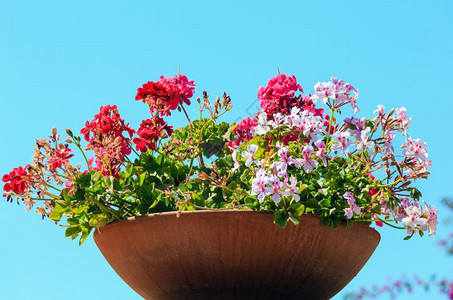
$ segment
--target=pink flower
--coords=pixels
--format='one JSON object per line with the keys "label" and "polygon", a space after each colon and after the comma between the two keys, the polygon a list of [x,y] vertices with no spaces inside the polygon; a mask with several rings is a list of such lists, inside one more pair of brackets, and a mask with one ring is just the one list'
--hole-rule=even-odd
{"label": "pink flower", "polygon": [[343,196],[347,201],[349,205],[349,208],[345,208],[345,216],[349,219],[351,219],[353,217],[353,213],[357,215],[361,213],[361,208],[355,203],[355,199],[353,194],[350,192],[346,192]]}
{"label": "pink flower", "polygon": [[290,180],[290,185],[286,185],[287,189],[281,193],[285,196],[292,196],[296,202],[300,200],[300,196],[298,194],[297,180],[295,177],[291,177]]}
{"label": "pink flower", "polygon": [[306,173],[310,173],[312,170],[318,166],[318,162],[314,159],[310,158],[310,156],[313,152],[314,151],[313,147],[307,145],[303,148],[302,153],[303,158],[299,158],[295,159],[295,164],[298,168],[302,166],[303,166]]}
{"label": "pink flower", "polygon": [[351,133],[347,132],[342,132],[338,131],[333,134],[333,136],[337,141],[338,142],[332,145],[332,150],[334,151],[341,150],[344,156],[348,156],[349,150],[348,152],[348,147],[353,144],[354,144],[354,141],[349,141],[348,139]]}
{"label": "pink flower", "polygon": [[272,196],[272,200],[276,203],[279,203],[281,200],[281,196],[279,195],[283,193],[279,190],[284,186],[283,184],[277,176],[273,176],[269,178],[267,183],[272,187],[269,189],[268,190],[268,194]]}
{"label": "pink flower", "polygon": [[322,140],[319,140],[314,143],[314,144],[317,148],[315,155],[322,160],[325,167],[327,166],[326,156],[325,152],[326,150],[326,146]]}
{"label": "pink flower", "polygon": [[400,129],[404,135],[405,135],[408,128],[412,121],[406,114],[406,109],[405,107],[401,107],[401,108],[396,109],[397,115],[396,119],[399,121],[400,121]]}
{"label": "pink flower", "polygon": [[424,163],[428,161],[428,155],[426,145],[426,143],[419,139],[406,138],[406,142],[405,146],[409,147],[403,150],[403,155],[408,158],[412,158],[416,160],[419,163]]}
{"label": "pink flower", "polygon": [[394,147],[392,144],[392,142],[395,136],[396,136],[395,132],[390,130],[386,130],[384,133],[385,142],[383,146],[384,149],[386,154],[389,153],[394,153]]}
{"label": "pink flower", "polygon": [[436,235],[437,225],[438,224],[437,217],[438,211],[434,207],[429,205],[425,202],[424,203],[426,208],[425,213],[428,217],[427,218],[428,227],[429,231],[429,236],[434,236]]}
{"label": "pink flower", "polygon": [[259,169],[256,173],[256,178],[252,179],[252,189],[251,194],[253,195],[257,195],[259,202],[263,203],[264,201],[265,196],[268,194],[269,190],[270,189],[266,187],[267,181],[268,183],[268,178],[266,175],[266,171],[263,169]]}
{"label": "pink flower", "polygon": [[270,129],[270,128],[268,125],[268,123],[266,115],[264,112],[261,112],[258,116],[258,123],[256,127],[255,128],[255,133],[259,135],[263,135],[267,133]]}
{"label": "pink flower", "polygon": [[235,127],[233,131],[235,135],[235,137],[234,141],[229,142],[228,145],[229,146],[235,149],[238,148],[241,143],[246,142],[252,139],[254,132],[255,134],[255,129],[258,124],[258,119],[254,118],[254,119],[247,117],[240,121]]}
{"label": "pink flower", "polygon": [[278,143],[277,142],[277,147],[279,147],[280,148],[277,153],[280,158],[280,161],[277,163],[278,165],[279,170],[283,171],[281,172],[286,172],[287,168],[287,166],[295,163],[295,160],[292,158],[288,156],[288,150],[286,147],[282,146]]}
{"label": "pink flower", "polygon": [[294,75],[290,76],[279,74],[270,79],[265,87],[260,87],[258,90],[258,99],[263,110],[268,116],[268,118],[272,118],[274,114],[281,113],[284,115],[288,114],[292,107],[299,107],[303,105],[303,100],[299,97],[295,97],[295,93],[298,91],[303,92],[302,87],[298,84]]}

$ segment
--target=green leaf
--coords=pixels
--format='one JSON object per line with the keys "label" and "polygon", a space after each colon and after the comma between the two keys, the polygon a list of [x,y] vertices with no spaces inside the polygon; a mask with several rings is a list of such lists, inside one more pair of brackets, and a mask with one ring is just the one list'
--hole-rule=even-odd
{"label": "green leaf", "polygon": [[150,185],[141,185],[139,190],[140,196],[141,198],[147,202],[149,202],[153,200],[154,186],[154,184]]}
{"label": "green leaf", "polygon": [[101,227],[106,225],[112,221],[108,216],[104,215],[96,215],[89,219],[89,225],[93,227]]}
{"label": "green leaf", "polygon": [[68,209],[67,207],[63,207],[61,204],[57,203],[56,204],[53,211],[52,212],[49,216],[50,219],[57,222],[61,220],[61,218]]}
{"label": "green leaf", "polygon": [[289,220],[291,220],[294,225],[298,226],[300,222],[300,218],[299,215],[295,214],[294,214],[290,212],[288,215]]}
{"label": "green leaf", "polygon": [[140,174],[139,180],[140,186],[142,186],[146,178],[147,174],[148,173],[143,172],[145,173]]}
{"label": "green leaf", "polygon": [[281,227],[284,228],[286,227],[288,220],[288,216],[286,211],[282,210],[277,210],[275,213],[274,224],[276,224]]}
{"label": "green leaf", "polygon": [[72,227],[68,227],[65,232],[65,237],[74,237],[71,239],[73,239],[77,236],[80,231],[81,231],[79,226],[70,226]]}

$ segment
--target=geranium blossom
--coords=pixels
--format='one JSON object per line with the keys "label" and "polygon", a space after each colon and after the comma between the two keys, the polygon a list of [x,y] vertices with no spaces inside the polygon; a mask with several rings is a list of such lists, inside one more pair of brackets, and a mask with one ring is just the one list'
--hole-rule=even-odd
{"label": "geranium blossom", "polygon": [[[119,171],[119,167],[125,156],[131,154],[131,149],[129,146],[132,136],[136,131],[128,126],[120,116],[116,105],[112,106],[108,105],[100,108],[100,112],[96,114],[91,122],[86,121],[85,128],[80,129],[81,134],[83,134],[86,141],[88,141],[87,150],[92,149],[95,153],[96,158],[102,161],[104,173],[104,175],[109,175],[116,176]],[[125,134],[129,137],[123,135]]]}
{"label": "geranium blossom", "polygon": [[300,199],[300,197],[298,193],[297,180],[295,177],[292,177],[288,180],[290,180],[290,185],[286,185],[286,187],[287,189],[283,191],[282,195],[293,197],[295,201],[299,201]]}
{"label": "geranium blossom", "polygon": [[280,148],[277,153],[280,158],[280,160],[277,164],[279,168],[282,172],[286,172],[287,168],[288,165],[296,163],[295,162],[295,160],[291,157],[288,156],[288,149],[285,147],[278,144],[278,145],[276,146]]}
{"label": "geranium blossom", "polygon": [[357,215],[359,215],[361,212],[361,208],[355,203],[355,199],[354,195],[350,192],[347,192],[342,196],[346,199],[349,206],[348,208],[345,208],[345,216],[349,219],[351,219],[353,217],[353,213]]}
{"label": "geranium blossom", "polygon": [[140,88],[138,88],[135,100],[141,100],[149,105],[151,113],[154,114],[157,110],[161,116],[166,116],[171,114],[170,110],[174,110],[183,103],[190,105],[190,99],[193,95],[195,88],[194,80],[188,80],[185,75],[178,75],[173,77],[167,77],[161,76],[158,82],[153,82],[149,81]]}
{"label": "geranium blossom", "polygon": [[402,107],[397,109],[396,110],[397,115],[396,118],[399,122],[400,120],[400,128],[399,128],[402,132],[405,135],[408,128],[412,121],[411,118],[406,115],[406,111],[407,112],[405,107]]}
{"label": "geranium blossom", "polygon": [[298,97],[294,97],[297,91],[303,92],[302,87],[298,84],[294,75],[290,76],[279,74],[270,79],[265,87],[260,87],[258,90],[258,99],[263,110],[271,119],[274,114],[281,113],[286,114],[290,111],[292,107],[303,105],[303,100]]}
{"label": "geranium blossom", "polygon": [[258,200],[262,203],[263,202],[265,197],[269,192],[270,188],[266,187],[267,181],[268,183],[268,178],[264,169],[261,169],[256,172],[256,176],[253,180],[252,178],[251,194],[253,195],[257,195]]}
{"label": "geranium blossom", "polygon": [[270,129],[268,125],[266,114],[262,112],[258,116],[258,124],[255,129],[256,134],[261,135],[263,135],[267,133]]}
{"label": "geranium blossom", "polygon": [[337,141],[338,142],[332,145],[332,150],[336,151],[340,149],[344,156],[347,156],[349,152],[348,148],[349,146],[354,144],[354,141],[347,139],[351,136],[349,132],[342,132],[338,131],[333,134],[333,136]]}
{"label": "geranium blossom", "polygon": [[408,158],[412,158],[416,160],[418,162],[423,162],[427,160],[428,159],[428,155],[426,147],[426,143],[419,139],[417,139],[407,138],[406,140],[408,148],[404,149],[403,151],[403,155]]}
{"label": "geranium blossom", "polygon": [[280,180],[277,176],[273,176],[269,178],[267,182],[270,186],[270,189],[268,189],[268,193],[272,198],[272,199],[275,203],[279,203],[281,200],[281,196],[280,196],[282,193],[280,189],[284,187],[285,186]]}
{"label": "geranium blossom", "polygon": [[407,233],[410,234],[417,233],[419,229],[423,231],[426,230],[427,224],[427,219],[422,216],[422,212],[420,207],[418,206],[413,205],[411,206],[410,206],[405,209],[406,217],[402,219],[402,222],[405,227],[408,227]]}
{"label": "geranium blossom", "polygon": [[258,119],[254,118],[254,119],[247,117],[240,121],[235,127],[233,131],[235,138],[234,140],[228,143],[228,147],[229,146],[235,149],[242,143],[247,141],[250,140],[255,132],[255,129],[258,124]]}
{"label": "geranium blossom", "polygon": [[317,168],[318,162],[314,159],[310,157],[314,150],[311,146],[308,145],[303,148],[302,153],[303,158],[299,158],[295,159],[295,164],[298,168],[299,167],[303,166],[305,172],[308,173],[312,172],[313,168]]}
{"label": "geranium blossom", "polygon": [[69,148],[65,147],[55,151],[54,155],[51,157],[50,162],[51,169],[54,171],[58,168],[60,168],[64,165],[68,163],[69,159],[75,155],[71,152],[73,151]]}
{"label": "geranium blossom", "polygon": [[429,232],[429,236],[434,236],[436,235],[437,225],[438,224],[437,217],[438,212],[436,208],[433,206],[428,205],[425,201],[424,203],[426,208],[425,214],[426,212],[427,218],[428,228]]}
{"label": "geranium blossom", "polygon": [[255,154],[258,149],[258,146],[253,144],[247,146],[247,151],[243,151],[242,154],[242,155],[246,160],[246,161],[245,165],[249,168],[252,163],[252,162],[256,162],[254,159]]}
{"label": "geranium blossom", "polygon": [[325,153],[327,149],[325,144],[322,140],[317,140],[315,143],[315,147],[316,145],[317,149],[315,153],[316,157],[321,158],[321,159],[323,162],[324,166],[327,166],[326,153]]}
{"label": "geranium blossom", "polygon": [[30,186],[29,182],[30,176],[27,171],[28,165],[24,168],[20,166],[13,169],[10,173],[6,174],[2,177],[2,181],[5,183],[3,188],[6,193],[2,196],[10,196],[9,191],[16,194],[23,195],[28,192]]}
{"label": "geranium blossom", "polygon": [[136,145],[136,149],[142,152],[146,152],[148,149],[153,150],[157,149],[155,144],[160,138],[164,139],[169,137],[173,133],[172,126],[168,126],[168,124],[162,119],[156,116],[152,119],[143,120],[137,133],[139,136],[138,138],[134,138],[133,141]]}
{"label": "geranium blossom", "polygon": [[315,88],[315,93],[311,98],[311,99],[315,104],[319,99],[323,104],[327,104],[326,103],[329,98],[335,99],[334,85],[332,82],[319,82],[315,85],[314,90]]}

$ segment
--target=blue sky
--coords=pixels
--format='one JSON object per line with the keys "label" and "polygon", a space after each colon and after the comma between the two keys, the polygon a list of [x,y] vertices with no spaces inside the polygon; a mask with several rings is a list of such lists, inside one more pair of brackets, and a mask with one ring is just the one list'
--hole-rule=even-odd
{"label": "blue sky", "polygon": [[[117,104],[122,116],[135,128],[147,114],[144,104],[133,101],[137,87],[150,80],[157,80],[160,75],[170,76],[177,74],[178,69],[196,82],[196,96],[200,96],[205,89],[213,98],[226,91],[231,97],[235,106],[225,120],[232,122],[245,115],[244,111],[256,101],[256,90],[277,73],[277,66],[282,73],[294,74],[307,93],[312,92],[316,81],[327,81],[334,76],[349,82],[360,90],[360,116],[370,116],[378,103],[388,108],[405,106],[413,121],[409,134],[428,142],[429,157],[433,160],[432,176],[428,180],[417,184],[428,202],[438,206],[440,219],[444,219],[449,215],[439,202],[442,197],[453,194],[450,171],[453,167],[451,157],[453,100],[451,94],[453,83],[453,6],[451,1],[287,1],[280,3],[273,1],[167,1],[81,1],[76,2],[53,1],[17,1],[3,0],[0,12],[0,104],[1,146],[0,174],[8,173],[12,168],[31,162],[34,140],[48,135],[53,127],[78,131],[98,110],[101,105]],[[64,230],[32,212],[24,212],[24,206],[8,203],[0,201],[2,242],[0,249],[0,297],[7,299],[139,299],[108,265],[91,239],[82,246],[64,237]],[[435,273],[453,278],[453,257],[446,256],[436,245],[437,238],[417,238],[403,242],[404,232],[381,229],[382,241],[367,265],[342,293],[375,283],[384,284],[387,278],[418,273],[423,277]],[[416,288],[416,295],[404,296],[399,299],[424,299],[427,294]],[[446,236],[451,229],[439,224],[438,237]],[[169,120],[176,127],[184,125],[177,114]]]}

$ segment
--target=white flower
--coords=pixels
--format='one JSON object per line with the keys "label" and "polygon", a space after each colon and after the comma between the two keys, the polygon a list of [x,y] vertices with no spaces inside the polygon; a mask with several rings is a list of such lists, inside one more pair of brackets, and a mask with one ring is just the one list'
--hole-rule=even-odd
{"label": "white flower", "polygon": [[255,129],[255,133],[259,135],[263,135],[267,133],[270,129],[270,128],[268,125],[267,117],[266,113],[262,112],[258,115],[258,124],[256,128]]}
{"label": "white flower", "polygon": [[256,145],[252,144],[247,146],[247,151],[243,151],[242,154],[243,157],[247,160],[245,164],[249,168],[253,161],[254,162],[256,163],[255,159],[254,161],[254,156],[257,150],[258,150],[258,146]]}
{"label": "white flower", "polygon": [[405,209],[406,217],[402,219],[402,222],[405,227],[409,227],[408,228],[407,234],[417,233],[417,228],[423,231],[426,230],[427,224],[427,219],[422,216],[422,212],[420,207],[418,206],[413,206],[415,205],[408,207]]}
{"label": "white flower", "polygon": [[315,93],[311,98],[314,104],[315,103],[320,99],[324,105],[325,104],[326,104],[328,98],[335,99],[334,83],[330,82],[319,82],[314,86],[315,92]]}

